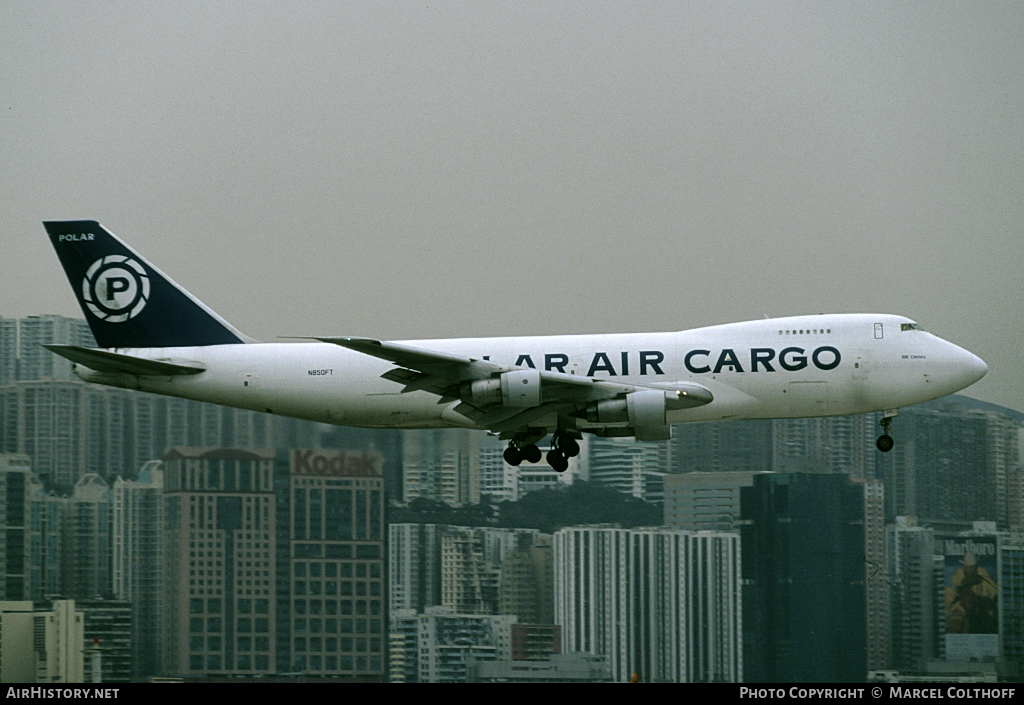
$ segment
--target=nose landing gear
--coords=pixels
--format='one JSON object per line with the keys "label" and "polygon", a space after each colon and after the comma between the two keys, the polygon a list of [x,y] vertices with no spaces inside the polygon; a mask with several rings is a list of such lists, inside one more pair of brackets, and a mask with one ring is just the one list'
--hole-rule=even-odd
{"label": "nose landing gear", "polygon": [[889,434],[891,424],[893,419],[896,415],[896,410],[883,412],[883,416],[879,423],[882,427],[883,431],[883,435],[879,436],[876,442],[877,449],[881,452],[889,452],[894,446],[894,440]]}

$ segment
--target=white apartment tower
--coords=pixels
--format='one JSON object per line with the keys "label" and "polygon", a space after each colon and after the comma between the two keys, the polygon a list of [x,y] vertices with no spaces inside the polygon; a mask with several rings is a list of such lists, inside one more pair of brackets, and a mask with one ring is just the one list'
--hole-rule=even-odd
{"label": "white apartment tower", "polygon": [[628,681],[635,675],[643,682],[742,682],[742,633],[740,591],[740,554],[738,534],[723,532],[697,532],[656,529],[629,530],[604,527],[577,527],[560,530],[554,537],[555,589],[555,622],[562,626],[563,652],[585,652],[608,658],[613,680]]}

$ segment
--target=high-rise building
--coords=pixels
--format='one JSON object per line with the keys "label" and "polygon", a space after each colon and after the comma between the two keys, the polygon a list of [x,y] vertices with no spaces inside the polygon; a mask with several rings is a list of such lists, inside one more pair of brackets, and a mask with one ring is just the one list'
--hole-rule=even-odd
{"label": "high-rise building", "polygon": [[664,524],[669,528],[695,531],[702,530],[731,531],[739,529],[740,509],[740,487],[752,486],[755,473],[744,471],[728,472],[694,472],[666,475],[665,482]]}
{"label": "high-rise building", "polygon": [[107,483],[98,474],[90,473],[79,479],[74,488],[70,504],[70,516],[69,547],[72,569],[65,593],[78,600],[86,600],[113,597],[112,577],[113,495]]}
{"label": "high-rise building", "polygon": [[547,537],[534,530],[521,529],[475,528],[448,526],[441,533],[441,604],[460,614],[515,614],[521,622],[551,622],[551,595],[544,578],[550,577],[550,545]]}
{"label": "high-rise building", "polygon": [[673,427],[673,438],[671,442],[671,473],[704,472],[766,472],[772,470],[772,444],[773,422],[766,420],[741,420],[728,423],[700,423],[680,424]]}
{"label": "high-rise building", "polygon": [[1000,644],[999,659],[1008,680],[1019,682],[1024,676],[1024,534],[1000,534],[998,545],[997,572],[1000,577],[999,594]]}
{"label": "high-rise building", "polygon": [[755,476],[753,486],[741,490],[741,504],[744,593],[743,600],[744,657],[745,678],[753,682],[852,682],[866,678],[866,636],[864,486],[841,474],[768,473]]}
{"label": "high-rise building", "polygon": [[30,519],[28,528],[30,539],[30,581],[28,598],[39,601],[68,593],[68,581],[65,577],[71,568],[72,557],[70,548],[72,541],[70,534],[71,528],[71,498],[44,491],[42,484],[35,481],[30,503]]}
{"label": "high-rise building", "polygon": [[1008,409],[955,396],[902,410],[894,427],[897,441],[893,451],[880,461],[891,496],[889,502],[895,515],[916,515],[921,523],[934,523],[982,520],[994,521],[1001,527],[1007,527],[1014,501],[1013,470],[1022,464],[1020,441],[1024,422],[1024,416]]}
{"label": "high-rise building", "polygon": [[419,611],[414,609],[401,609],[390,611],[389,616],[390,621],[388,635],[388,681],[392,683],[413,683],[418,682],[418,653],[419,649],[418,632],[418,617]]}
{"label": "high-rise building", "polygon": [[19,347],[18,380],[44,380],[48,379],[68,381],[79,380],[72,371],[72,363],[42,347],[51,344],[95,347],[96,343],[86,321],[49,314],[38,316],[30,316],[19,321]]}
{"label": "high-rise building", "polygon": [[[90,472],[107,471],[101,465],[104,458],[101,451],[110,440],[100,411],[104,405],[98,400],[109,395],[81,382],[52,380],[14,382],[0,389],[0,405],[3,409],[2,443],[4,450],[29,456],[35,473],[40,480],[58,486],[68,493],[80,477]],[[118,391],[111,396],[121,396]]]}
{"label": "high-rise building", "polygon": [[388,582],[390,614],[405,610],[421,613],[428,607],[444,605],[460,613],[516,615],[519,623],[551,624],[553,620],[551,537],[533,530],[458,527],[443,525],[393,524],[388,526]]}
{"label": "high-rise building", "polygon": [[934,558],[936,551],[933,528],[918,526],[914,517],[897,517],[896,523],[886,527],[886,573],[890,590],[891,625],[890,630],[891,668],[902,673],[924,672],[927,661],[940,657],[943,649],[940,643],[943,629],[940,622],[941,606],[936,602],[937,592],[934,573]]}
{"label": "high-rise building", "polygon": [[373,452],[307,449],[290,451],[287,484],[279,505],[279,524],[278,671],[382,681],[385,676],[386,623],[385,616],[384,495],[381,454]]}
{"label": "high-rise building", "polygon": [[84,616],[73,600],[54,600],[49,603],[34,603],[30,601],[12,601],[0,602],[0,683],[84,683],[83,655],[84,635]]}
{"label": "high-rise building", "polygon": [[1024,532],[1024,466],[1018,466],[1007,471],[1007,524],[1011,531]]}
{"label": "high-rise building", "polygon": [[0,387],[15,381],[17,377],[18,350],[17,343],[17,320],[0,317]]}
{"label": "high-rise building", "polygon": [[510,537],[513,543],[503,549],[500,567],[498,610],[500,614],[516,615],[518,625],[533,625],[541,629],[554,624],[553,581],[553,548],[551,535],[523,530],[515,532]]}
{"label": "high-rise building", "polygon": [[887,669],[889,659],[889,591],[886,579],[885,563],[886,549],[885,501],[884,483],[880,480],[869,479],[858,479],[854,482],[863,486],[864,496],[864,560],[866,612],[866,634],[867,666],[870,671]]}
{"label": "high-rise building", "polygon": [[0,451],[27,454],[39,479],[68,492],[84,474],[96,473],[110,483],[118,476],[130,479],[145,462],[162,457],[172,447],[285,447],[297,440],[307,447],[315,444],[316,424],[278,417],[263,413],[120,389],[90,385],[80,381],[41,380],[16,382],[0,388]]}
{"label": "high-rise building", "polygon": [[[481,499],[488,498],[491,502],[512,501],[517,501],[517,484],[519,468],[508,465],[504,460],[503,455],[505,444],[492,438],[490,443],[481,443],[478,451],[479,457],[478,482]],[[532,464],[524,463],[528,468]]]}
{"label": "high-rise building", "polygon": [[982,408],[971,411],[969,415],[979,415],[984,417],[986,424],[986,444],[985,449],[995,496],[995,520],[1001,529],[1006,529],[1010,524],[1011,507],[1015,502],[1013,483],[1013,471],[1024,462],[1024,458],[1021,454],[1020,442],[1024,437],[1024,415],[993,405],[986,405]]}
{"label": "high-rise building", "polygon": [[[390,658],[389,675],[390,682],[456,682],[464,680],[468,661],[512,658],[508,629],[513,624],[521,625],[518,656],[531,659],[560,651],[549,642],[553,629],[551,537],[532,530],[457,527],[444,525],[390,524],[388,554],[390,622],[388,646]],[[487,633],[491,628],[504,630],[499,633]]]}
{"label": "high-rise building", "polygon": [[33,492],[34,477],[32,473],[29,458],[23,455],[0,454],[0,599],[20,601],[30,598],[31,543],[28,528],[30,516],[30,503]]}
{"label": "high-rise building", "polygon": [[441,605],[441,537],[445,529],[442,525],[405,523],[388,525],[388,577],[389,613],[394,616],[401,610],[408,610],[414,613],[423,612],[427,606]]}
{"label": "high-rise building", "polygon": [[403,503],[421,497],[443,502],[451,506],[480,503],[479,478],[480,446],[482,434],[466,429],[439,429],[405,432],[403,440]]}
{"label": "high-rise building", "polygon": [[511,660],[516,661],[545,661],[561,653],[561,627],[554,624],[537,624],[517,622],[511,627]]}
{"label": "high-rise building", "polygon": [[163,590],[163,476],[162,461],[155,460],[147,463],[139,470],[136,480],[125,480],[118,476],[113,484],[113,546],[112,550],[113,588],[116,597],[131,604],[131,638],[135,657],[133,661],[134,677],[140,678],[161,673],[160,650]]}
{"label": "high-rise building", "polygon": [[[131,603],[123,600],[80,600],[75,602],[77,608],[82,611],[84,619],[82,648],[86,655],[83,662],[83,682],[124,683],[137,682],[133,675],[137,670],[134,666],[138,651],[132,638],[133,630],[133,612]],[[89,657],[90,651],[98,652],[99,658],[95,660]],[[98,665],[99,673],[93,673]]]}
{"label": "high-rise building", "polygon": [[744,679],[740,611],[740,557],[737,533],[586,527],[560,529],[554,537],[555,591],[555,622],[562,627],[563,652],[585,652],[608,658],[613,679],[624,683],[636,675],[641,681],[702,682],[713,681],[740,682]]}
{"label": "high-rise building", "polygon": [[424,614],[402,611],[392,617],[391,642],[391,682],[449,683],[466,682],[470,665],[475,661],[511,660],[511,634],[514,618],[507,615],[471,615],[454,613],[449,607],[428,607]]}
{"label": "high-rise building", "polygon": [[498,605],[499,567],[487,559],[485,552],[485,535],[483,529],[448,526],[441,536],[441,604],[459,614],[496,614]]}
{"label": "high-rise building", "polygon": [[174,448],[164,456],[163,671],[165,675],[192,676],[207,674],[270,674],[276,671],[276,520],[274,486],[274,453],[246,450]]}
{"label": "high-rise building", "polygon": [[986,421],[982,415],[967,417],[960,413],[949,413],[932,409],[910,409],[899,416],[899,441],[890,455],[891,471],[886,477],[887,483],[894,491],[894,508],[897,515],[917,515],[922,522],[937,521],[956,521],[975,518],[994,521],[996,512],[996,492],[994,474],[986,452]]}
{"label": "high-rise building", "polygon": [[670,451],[669,442],[637,442],[630,438],[594,438],[589,441],[589,452],[587,456],[589,481],[650,502],[662,502],[664,495],[664,482]]}
{"label": "high-rise building", "polygon": [[[531,464],[525,461],[515,469],[515,494],[511,501],[517,501],[532,492],[544,490],[557,489],[573,482],[575,478],[581,475],[586,469],[574,459],[570,459],[570,468],[562,473],[553,470],[546,462]],[[581,447],[585,447],[586,441],[580,443]]]}
{"label": "high-rise building", "polygon": [[16,320],[0,318],[0,451],[28,455],[38,478],[48,487],[68,494],[83,475],[94,472],[110,483],[117,475],[129,479],[144,462],[160,457],[171,447],[306,447],[315,445],[316,424],[256,412],[113,388],[88,385],[73,374],[70,362],[41,346],[51,344],[96,346],[85,321],[44,314]]}
{"label": "high-rise building", "polygon": [[879,435],[877,414],[863,414],[849,416],[772,420],[771,464],[775,472],[829,472],[842,473],[855,478],[872,478],[876,476],[875,463],[878,454],[875,448],[875,438]]}

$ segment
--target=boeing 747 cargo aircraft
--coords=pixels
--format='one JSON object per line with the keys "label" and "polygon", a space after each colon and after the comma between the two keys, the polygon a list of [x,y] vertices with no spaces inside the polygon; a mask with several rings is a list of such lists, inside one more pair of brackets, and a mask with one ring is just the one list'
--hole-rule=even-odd
{"label": "boeing 747 cargo aircraft", "polygon": [[504,459],[511,465],[542,460],[537,441],[552,434],[547,461],[555,470],[565,470],[583,434],[634,437],[640,441],[669,439],[672,423],[828,416],[883,411],[879,451],[893,448],[889,425],[899,408],[942,397],[968,387],[986,374],[988,366],[974,354],[931,334],[909,318],[884,314],[809,315],[718,325],[679,332],[452,339],[393,342],[361,337],[322,336],[300,343],[260,343],[244,335],[95,221],[46,222],[44,224],[100,349],[57,345],[46,347],[75,363],[75,371],[85,381],[341,425],[404,429],[462,427],[489,431],[508,441]]}

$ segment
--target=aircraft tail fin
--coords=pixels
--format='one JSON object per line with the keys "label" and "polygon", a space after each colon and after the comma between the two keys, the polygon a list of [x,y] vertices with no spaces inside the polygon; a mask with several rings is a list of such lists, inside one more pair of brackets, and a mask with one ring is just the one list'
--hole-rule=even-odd
{"label": "aircraft tail fin", "polygon": [[96,221],[43,222],[47,232],[98,344],[101,348],[134,348],[199,346],[253,342],[130,248]]}

